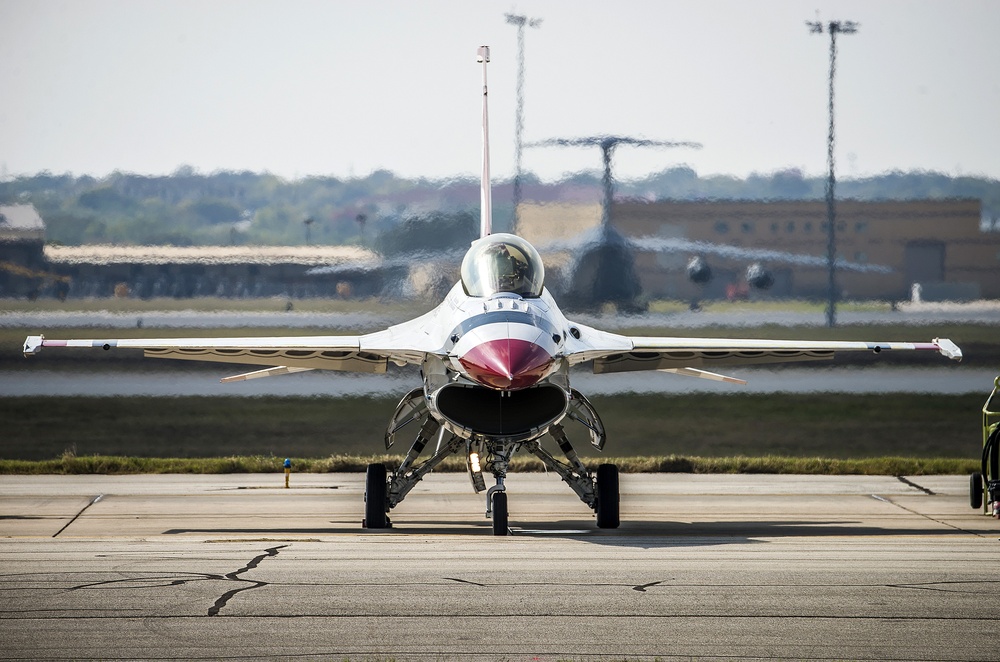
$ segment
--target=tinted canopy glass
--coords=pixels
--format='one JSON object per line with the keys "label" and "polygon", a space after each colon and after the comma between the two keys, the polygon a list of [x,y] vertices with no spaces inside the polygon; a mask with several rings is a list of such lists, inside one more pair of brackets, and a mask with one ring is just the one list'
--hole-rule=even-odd
{"label": "tinted canopy glass", "polygon": [[526,297],[537,297],[541,295],[544,279],[544,268],[540,257],[535,249],[525,240],[512,234],[493,234],[475,241],[463,260],[461,271],[462,282],[466,293],[472,296],[485,297],[502,292],[514,293]]}

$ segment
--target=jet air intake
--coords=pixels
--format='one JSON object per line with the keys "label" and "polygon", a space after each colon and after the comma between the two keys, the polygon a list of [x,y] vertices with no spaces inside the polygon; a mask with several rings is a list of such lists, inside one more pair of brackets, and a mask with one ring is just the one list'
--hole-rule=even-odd
{"label": "jet air intake", "polygon": [[462,384],[451,384],[440,389],[433,396],[433,406],[462,437],[471,434],[487,437],[502,437],[511,441],[528,441],[544,434],[549,426],[562,418],[568,407],[568,395],[556,385],[544,384],[521,390],[504,392],[484,387]]}

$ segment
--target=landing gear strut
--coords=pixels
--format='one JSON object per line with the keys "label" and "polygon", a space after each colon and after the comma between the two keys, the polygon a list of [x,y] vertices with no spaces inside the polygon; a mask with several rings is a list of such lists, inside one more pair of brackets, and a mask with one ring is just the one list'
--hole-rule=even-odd
{"label": "landing gear strut", "polygon": [[[493,474],[497,483],[486,491],[486,516],[491,519],[494,536],[505,536],[510,534],[508,504],[505,480],[512,455],[522,448],[536,456],[548,470],[556,472],[595,514],[597,528],[617,528],[620,524],[619,472],[616,465],[601,464],[595,473],[590,473],[578,456],[560,424],[552,425],[548,431],[564,454],[565,461],[557,459],[542,447],[538,440],[518,441],[476,436],[470,441],[443,430],[440,423],[428,414],[421,390],[417,389],[403,397],[386,433],[386,447],[391,446],[399,432],[410,423],[420,423],[420,428],[400,466],[394,471],[389,472],[384,464],[372,464],[367,467],[365,490],[365,517],[362,526],[368,529],[386,529],[392,526],[387,513],[402,501],[413,487],[447,457],[462,450],[466,452],[469,471],[475,491],[481,492],[486,489],[483,473],[487,471]],[[599,449],[603,448],[605,437],[604,427],[592,406],[583,396],[574,391],[568,417],[589,429],[592,445]],[[437,435],[437,447],[431,456],[418,464],[418,458],[426,446]]]}
{"label": "landing gear strut", "polygon": [[412,488],[446,458],[457,451],[465,445],[464,441],[455,435],[449,435],[447,443],[440,443],[435,453],[417,466],[415,462],[429,440],[433,438],[440,430],[440,423],[428,416],[424,420],[422,425],[407,454],[398,468],[389,475],[384,464],[373,464],[368,466],[366,477],[365,518],[362,524],[364,528],[373,529],[391,528],[391,522],[387,515],[388,511],[400,503]]}
{"label": "landing gear strut", "polygon": [[618,528],[620,521],[620,506],[618,468],[612,464],[603,464],[599,466],[595,476],[591,475],[579,458],[560,425],[555,425],[550,428],[550,433],[557,442],[567,459],[564,463],[542,448],[538,441],[526,445],[527,450],[539,458],[548,469],[555,472],[575,491],[582,501],[595,511],[597,528]]}

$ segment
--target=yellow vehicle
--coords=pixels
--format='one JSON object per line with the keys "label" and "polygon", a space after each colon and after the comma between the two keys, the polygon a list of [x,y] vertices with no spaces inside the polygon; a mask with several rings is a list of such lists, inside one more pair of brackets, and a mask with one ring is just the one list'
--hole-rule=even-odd
{"label": "yellow vehicle", "polygon": [[970,498],[971,506],[976,509],[982,507],[985,513],[1000,517],[1000,375],[995,380],[993,390],[983,407],[983,445],[981,471],[973,473],[970,478]]}

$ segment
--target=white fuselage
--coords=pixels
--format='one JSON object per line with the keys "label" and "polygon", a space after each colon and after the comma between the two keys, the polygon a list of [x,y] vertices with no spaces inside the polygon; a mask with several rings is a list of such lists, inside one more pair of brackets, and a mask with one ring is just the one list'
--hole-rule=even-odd
{"label": "white fuselage", "polygon": [[431,412],[448,430],[464,438],[502,439],[508,441],[526,441],[540,437],[565,415],[570,398],[567,363],[562,353],[570,325],[545,290],[540,297],[526,298],[510,293],[500,293],[487,297],[467,296],[458,283],[442,304],[424,318],[430,327],[426,330],[441,339],[441,352],[423,362],[424,394]]}

